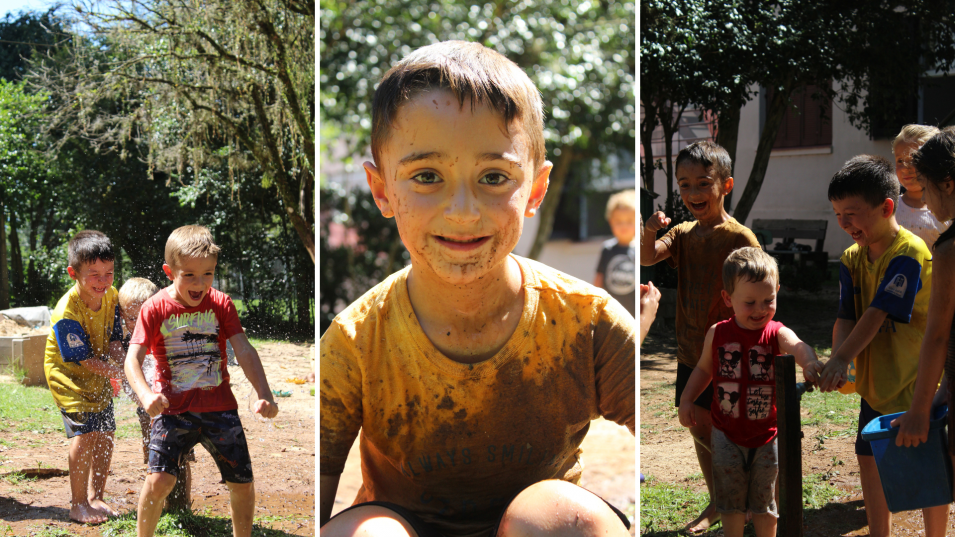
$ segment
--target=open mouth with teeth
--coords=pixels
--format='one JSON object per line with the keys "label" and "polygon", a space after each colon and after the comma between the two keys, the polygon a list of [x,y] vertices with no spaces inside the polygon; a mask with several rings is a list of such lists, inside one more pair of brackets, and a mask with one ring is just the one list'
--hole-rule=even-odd
{"label": "open mouth with teeth", "polygon": [[470,250],[478,247],[488,241],[490,238],[489,236],[475,237],[463,238],[465,237],[458,237],[436,236],[437,241],[443,245],[453,250]]}
{"label": "open mouth with teeth", "polygon": [[204,293],[205,292],[199,291],[188,291],[188,293],[190,297],[193,301],[199,301],[202,297]]}
{"label": "open mouth with teeth", "polygon": [[692,203],[691,201],[690,205],[693,210],[697,212],[703,211],[706,207],[707,206],[707,202]]}

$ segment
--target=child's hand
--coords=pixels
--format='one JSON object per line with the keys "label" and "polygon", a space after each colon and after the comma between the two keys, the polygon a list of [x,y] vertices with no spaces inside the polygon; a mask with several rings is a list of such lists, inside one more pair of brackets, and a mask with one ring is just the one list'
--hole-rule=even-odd
{"label": "child's hand", "polygon": [[838,359],[830,359],[823,366],[819,376],[818,388],[823,392],[828,392],[836,390],[847,382],[848,376],[848,363]]}
{"label": "child's hand", "polygon": [[253,406],[253,412],[260,414],[263,418],[270,419],[274,418],[278,413],[278,407],[276,403],[262,399],[258,399]]}
{"label": "child's hand", "polygon": [[688,428],[696,425],[695,415],[692,402],[680,405],[678,411],[680,424]]}
{"label": "child's hand", "polygon": [[667,217],[664,212],[658,211],[649,217],[645,225],[645,230],[656,232],[664,228],[671,223],[671,219]]}
{"label": "child's hand", "polygon": [[803,374],[805,381],[813,383],[818,383],[824,365],[822,361],[818,360],[815,360],[809,363],[803,370]]}
{"label": "child's hand", "polygon": [[169,401],[163,394],[149,393],[144,397],[140,397],[144,410],[148,413],[151,418],[154,418],[161,414],[162,411],[169,407]]}
{"label": "child's hand", "polygon": [[896,445],[902,447],[914,447],[927,441],[929,428],[929,415],[917,412],[910,409],[901,416],[893,420],[890,424],[891,427],[899,426],[899,431],[896,438]]}

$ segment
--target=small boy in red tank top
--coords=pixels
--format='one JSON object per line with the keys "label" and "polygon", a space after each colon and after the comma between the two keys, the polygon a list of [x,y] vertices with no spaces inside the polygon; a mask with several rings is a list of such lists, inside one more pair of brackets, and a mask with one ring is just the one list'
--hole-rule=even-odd
{"label": "small boy in red tank top", "polygon": [[713,430],[711,445],[713,455],[714,501],[727,537],[742,537],[747,511],[753,512],[753,522],[757,537],[775,537],[778,516],[774,491],[778,470],[776,438],[777,433],[774,358],[777,354],[793,354],[807,381],[815,381],[822,366],[813,349],[782,324],[772,320],[775,315],[779,276],[775,259],[759,248],[746,247],[733,251],[723,264],[723,301],[734,309],[734,316],[709,328],[704,343],[702,355],[682,395],[679,416],[681,424],[687,427],[695,425],[692,403],[712,380],[713,392],[711,407]]}

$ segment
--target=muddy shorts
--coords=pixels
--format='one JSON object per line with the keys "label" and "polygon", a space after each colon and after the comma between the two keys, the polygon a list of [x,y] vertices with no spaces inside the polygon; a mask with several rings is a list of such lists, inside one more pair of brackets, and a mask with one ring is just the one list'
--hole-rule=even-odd
{"label": "muddy shorts", "polygon": [[[141,407],[137,407],[136,411],[140,426],[143,442],[143,446],[144,464],[148,464],[149,442],[151,431],[151,418],[145,410]],[[184,456],[184,461],[189,462],[195,462],[195,458],[194,447]]]}
{"label": "muddy shorts", "polygon": [[61,413],[67,437],[69,440],[75,436],[91,432],[114,432],[116,427],[115,422],[112,402],[111,400],[108,406],[105,410],[96,413],[86,412],[67,412],[61,408]]}
{"label": "muddy shorts", "polygon": [[191,450],[198,442],[212,455],[224,481],[235,483],[249,483],[253,481],[251,462],[247,443],[237,409],[218,412],[190,412],[174,415],[161,415],[152,420],[149,446],[148,469],[150,473],[163,472],[178,477],[181,458]]}
{"label": "muddy shorts", "polygon": [[777,440],[774,438],[772,442],[758,448],[745,448],[732,443],[723,432],[714,427],[712,431],[711,444],[712,450],[714,500],[718,513],[744,513],[748,510],[756,514],[770,514],[778,518],[774,490],[778,472]]}
{"label": "muddy shorts", "polygon": [[[682,394],[694,369],[681,363],[677,363],[677,368],[676,391],[675,406],[679,407]],[[694,402],[694,404],[707,410],[710,410],[713,398],[713,386],[711,381],[698,398]]]}

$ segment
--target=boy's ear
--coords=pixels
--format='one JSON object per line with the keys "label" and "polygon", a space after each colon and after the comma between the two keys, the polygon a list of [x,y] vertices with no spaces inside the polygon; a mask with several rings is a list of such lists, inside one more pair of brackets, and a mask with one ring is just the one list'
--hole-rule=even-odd
{"label": "boy's ear", "polygon": [[542,203],[549,184],[549,176],[553,166],[552,162],[545,161],[538,172],[531,187],[531,191],[525,213],[525,217],[533,217],[536,213]]}
{"label": "boy's ear", "polygon": [[895,204],[891,198],[886,198],[883,203],[881,207],[882,211],[882,218],[890,218],[893,214]]}
{"label": "boy's ear", "polygon": [[69,277],[73,280],[77,280],[77,276],[76,272],[72,266],[67,266],[67,270]]}
{"label": "boy's ear", "polygon": [[725,305],[732,308],[732,304],[731,297],[729,293],[727,293],[725,289],[721,289],[721,295],[723,298]]}
{"label": "boy's ear", "polygon": [[732,190],[734,185],[734,181],[733,177],[727,177],[723,182],[722,191],[723,189],[723,195],[729,194]]}
{"label": "boy's ear", "polygon": [[385,187],[384,179],[378,169],[372,162],[367,161],[362,164],[366,172],[366,179],[376,204],[384,217],[389,218],[394,217],[394,212],[390,206]]}
{"label": "boy's ear", "polygon": [[172,272],[172,268],[167,264],[163,264],[162,268],[164,272],[167,276],[169,280],[173,280],[175,279]]}

